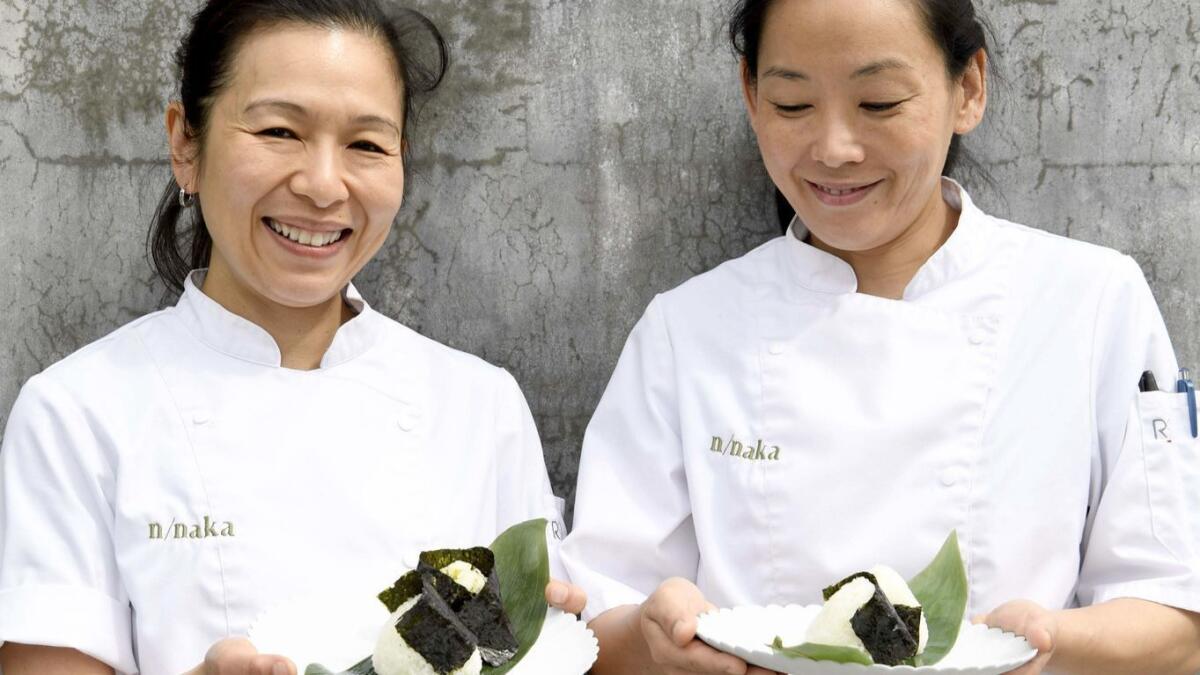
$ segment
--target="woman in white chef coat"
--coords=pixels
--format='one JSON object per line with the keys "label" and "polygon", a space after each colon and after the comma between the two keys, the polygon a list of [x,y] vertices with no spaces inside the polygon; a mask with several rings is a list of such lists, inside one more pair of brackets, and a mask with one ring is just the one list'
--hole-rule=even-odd
{"label": "woman in white chef coat", "polygon": [[[179,675],[209,657],[195,673],[294,673],[296,665],[237,640],[262,611],[297,594],[350,581],[388,585],[424,549],[485,544],[510,525],[532,518],[560,519],[561,502],[552,495],[533,419],[513,377],[499,368],[431,341],[372,310],[349,282],[381,247],[401,206],[411,97],[435,87],[445,71],[445,45],[433,24],[413,13],[386,14],[374,0],[210,0],[196,16],[177,56],[182,96],[166,112],[174,176],[158,212],[151,239],[160,275],[183,290],[177,305],[129,324],[28,380],[11,414],[0,454],[0,644],[4,675],[123,673]],[[583,598],[562,583],[546,589],[554,604],[578,612]],[[433,59],[419,59],[418,44],[432,44]]]}
{"label": "woman in white chef coat", "polygon": [[1144,370],[1173,385],[1177,366],[1160,313],[1137,264],[1116,252],[1037,231],[984,214],[943,172],[961,137],[981,122],[987,98],[987,39],[969,0],[741,0],[730,33],[742,57],[745,100],[768,173],[799,216],[787,234],[655,298],[633,331],[584,439],[574,527],[562,550],[571,578],[589,593],[588,616],[602,646],[595,673],[761,673],[694,640],[697,613],[713,606],[820,603],[819,589],[848,574],[884,562],[910,578],[933,556],[950,530],[957,530],[968,572],[970,616],[1025,635],[1041,652],[1021,673],[1195,673],[1200,661],[1200,444],[1192,440],[1179,395],[1136,393]]}

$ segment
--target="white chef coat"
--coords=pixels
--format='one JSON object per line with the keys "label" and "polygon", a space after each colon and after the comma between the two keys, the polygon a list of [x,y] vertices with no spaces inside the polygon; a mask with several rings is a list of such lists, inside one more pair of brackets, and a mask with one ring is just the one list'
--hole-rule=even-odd
{"label": "white chef coat", "polygon": [[344,296],[359,313],[339,329],[319,369],[307,372],[281,368],[278,346],[262,328],[231,313],[197,289],[201,278],[193,276],[177,306],[137,320],[29,379],[11,413],[0,457],[0,640],[75,648],[111,665],[119,672],[177,675],[199,663],[208,647],[222,637],[242,635],[263,610],[324,585],[375,579],[390,584],[424,549],[486,545],[508,525],[538,517],[550,518],[562,532],[561,503],[552,494],[534,422],[517,384],[507,372],[419,335],[369,308],[351,287]]}
{"label": "white chef coat", "polygon": [[[1173,385],[1177,367],[1160,312],[1136,263],[1112,251],[985,216],[956,184],[946,181],[942,195],[961,215],[956,231],[915,276],[900,302],[856,293],[856,276],[845,262],[807,244],[793,231],[655,298],[631,335],[584,439],[573,531],[563,544],[563,559],[572,579],[589,593],[589,618],[615,606],[642,602],[666,577],[692,579],[716,606],[819,603],[821,587],[881,562],[910,578],[931,559],[952,529],[958,533],[970,584],[969,611],[974,614],[1023,597],[1053,609],[1129,596],[1200,611],[1200,445],[1174,432],[1187,421],[1180,395],[1136,395],[1140,373],[1152,368],[1161,383]],[[1152,441],[1163,409],[1170,413],[1175,444]]]}

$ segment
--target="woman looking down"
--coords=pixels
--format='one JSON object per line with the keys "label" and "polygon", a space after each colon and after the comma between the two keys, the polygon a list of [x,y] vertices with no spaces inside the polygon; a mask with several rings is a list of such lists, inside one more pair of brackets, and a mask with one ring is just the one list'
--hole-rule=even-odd
{"label": "woman looking down", "polygon": [[933,555],[950,531],[957,530],[968,572],[970,616],[1027,637],[1040,653],[1021,673],[1193,673],[1200,669],[1200,444],[1180,433],[1172,446],[1155,433],[1153,410],[1167,394],[1138,394],[1138,378],[1147,370],[1172,383],[1178,367],[1160,314],[1139,267],[1127,256],[988,216],[949,175],[960,142],[985,116],[989,50],[971,0],[741,0],[730,33],[742,59],[743,94],[767,172],[798,216],[786,235],[655,298],[634,329],[584,438],[574,526],[562,550],[571,578],[590,594],[588,616],[602,646],[595,673],[761,673],[695,640],[696,615],[714,606],[820,603],[820,589],[848,574],[884,562],[911,578]]}

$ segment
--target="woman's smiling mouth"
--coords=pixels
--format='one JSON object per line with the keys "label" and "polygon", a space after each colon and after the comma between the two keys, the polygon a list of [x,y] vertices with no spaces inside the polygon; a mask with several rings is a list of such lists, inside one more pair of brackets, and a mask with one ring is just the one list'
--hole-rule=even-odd
{"label": "woman's smiling mouth", "polygon": [[830,206],[848,206],[862,201],[871,190],[883,181],[862,185],[828,185],[815,183],[811,181],[805,181],[813,191],[819,201]]}
{"label": "woman's smiling mouth", "polygon": [[275,239],[291,252],[311,257],[323,257],[334,254],[354,231],[349,228],[332,229],[326,226],[319,229],[307,229],[265,216],[261,221],[273,234]]}

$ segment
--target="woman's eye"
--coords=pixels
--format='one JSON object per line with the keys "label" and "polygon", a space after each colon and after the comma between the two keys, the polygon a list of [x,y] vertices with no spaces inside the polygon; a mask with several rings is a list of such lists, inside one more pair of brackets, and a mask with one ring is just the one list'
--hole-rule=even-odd
{"label": "woman's eye", "polygon": [[861,107],[866,110],[873,112],[882,112],[894,109],[902,103],[902,101],[897,101],[895,102],[880,103],[866,102],[862,103]]}
{"label": "woman's eye", "polygon": [[811,105],[805,104],[789,105],[777,104],[773,104],[778,112],[786,114],[793,114],[802,112],[812,107]]}
{"label": "woman's eye", "polygon": [[381,154],[387,154],[380,146],[368,141],[359,141],[352,144],[350,147],[357,150]]}
{"label": "woman's eye", "polygon": [[259,132],[257,135],[274,138],[287,139],[292,139],[296,138],[295,134],[290,130],[285,128],[270,128]]}

